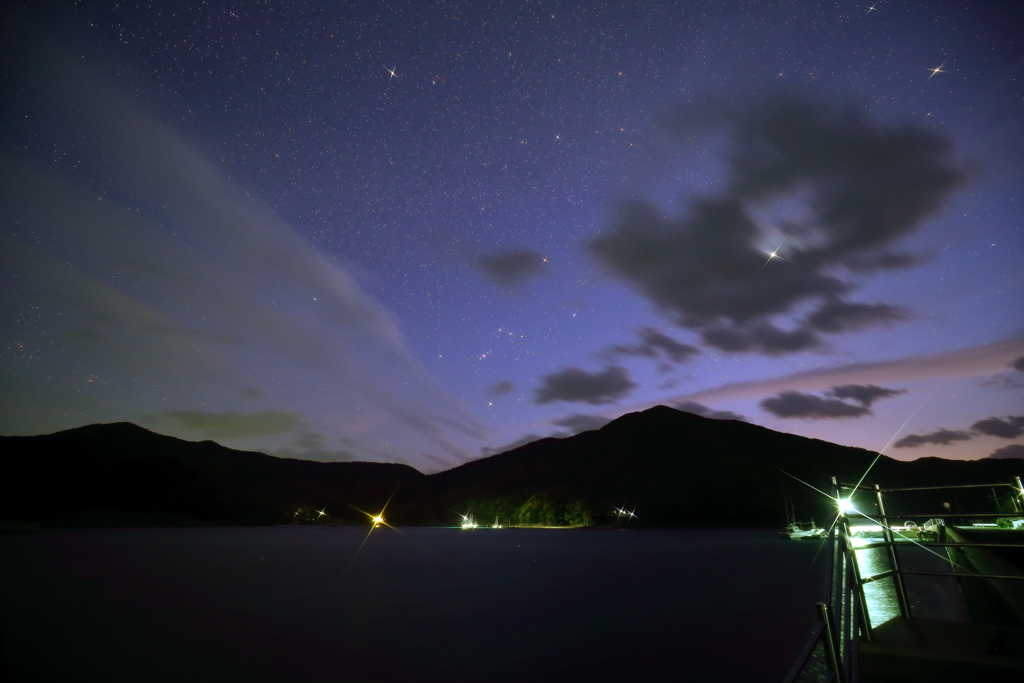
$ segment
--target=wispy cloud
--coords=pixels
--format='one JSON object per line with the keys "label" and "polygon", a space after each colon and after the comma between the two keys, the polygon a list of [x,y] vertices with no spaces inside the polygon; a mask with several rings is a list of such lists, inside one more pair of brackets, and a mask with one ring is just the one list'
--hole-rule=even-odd
{"label": "wispy cloud", "polygon": [[526,249],[514,249],[480,256],[477,262],[483,272],[499,284],[506,287],[516,287],[522,284],[530,277],[541,273],[545,262],[544,256],[538,252]]}
{"label": "wispy cloud", "polygon": [[731,383],[700,391],[677,398],[710,402],[721,400],[755,398],[781,391],[818,391],[845,384],[862,384],[909,383],[944,378],[966,378],[983,376],[1002,371],[1012,359],[1018,357],[1024,350],[1024,337],[997,343],[939,354],[877,362],[857,363],[815,369],[768,380]]}
{"label": "wispy cloud", "polygon": [[302,425],[301,418],[295,414],[276,411],[264,411],[257,413],[244,413],[233,411],[219,413],[194,410],[173,410],[148,418],[151,423],[170,423],[176,428],[171,431],[178,431],[182,429],[208,439],[245,439],[294,431]]}
{"label": "wispy cloud", "polygon": [[618,344],[610,346],[600,352],[599,356],[610,359],[619,356],[627,356],[657,359],[674,363],[685,363],[693,356],[700,353],[699,349],[691,345],[682,343],[652,327],[646,326],[641,328],[636,332],[641,342],[636,344]]}
{"label": "wispy cloud", "polygon": [[833,386],[826,394],[839,399],[850,399],[856,401],[865,407],[869,407],[877,400],[907,393],[905,389],[893,389],[880,387],[870,384],[864,385],[848,384],[850,385]]}
{"label": "wispy cloud", "polygon": [[514,441],[503,446],[493,447],[482,447],[480,450],[481,457],[486,457],[518,448],[529,443],[545,438],[539,435],[530,433]]}
{"label": "wispy cloud", "polygon": [[[40,60],[38,109],[53,113],[40,137],[79,156],[84,177],[63,177],[13,156],[0,163],[0,191],[3,195],[0,268],[10,275],[1,325],[20,334],[24,343],[50,349],[34,358],[31,370],[2,369],[13,411],[2,410],[0,429],[7,433],[54,430],[90,421],[110,421],[140,415],[161,416],[183,434],[205,434],[240,439],[275,433],[299,420],[317,432],[349,433],[368,440],[448,449],[450,433],[479,436],[483,428],[433,380],[407,347],[393,317],[346,272],[224,176],[192,146],[95,76],[59,58]],[[25,325],[25,310],[37,311],[37,323]],[[288,405],[288,421],[275,406]],[[64,419],[51,405],[66,406]]]}
{"label": "wispy cloud", "polygon": [[504,381],[499,381],[492,385],[489,390],[489,394],[495,396],[503,395],[511,393],[515,390],[515,385],[511,382],[502,380]]}

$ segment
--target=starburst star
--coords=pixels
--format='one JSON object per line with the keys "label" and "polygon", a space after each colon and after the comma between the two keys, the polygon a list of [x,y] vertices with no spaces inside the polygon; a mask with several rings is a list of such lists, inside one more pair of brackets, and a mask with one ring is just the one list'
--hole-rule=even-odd
{"label": "starburst star", "polygon": [[768,255],[768,258],[762,266],[761,270],[763,271],[767,264],[774,259],[778,259],[788,261],[788,260],[778,255],[778,251],[783,246],[784,242],[771,252],[760,250],[764,253]]}
{"label": "starburst star", "polygon": [[396,63],[392,68],[387,68],[385,65],[385,70],[390,74],[389,77],[388,83],[390,83],[393,78],[397,76],[395,69],[396,69],[397,65]]}
{"label": "starburst star", "polygon": [[943,68],[945,64],[950,60],[951,54],[937,67],[929,69],[930,74],[926,80],[926,82],[936,75],[942,73],[948,73]]}

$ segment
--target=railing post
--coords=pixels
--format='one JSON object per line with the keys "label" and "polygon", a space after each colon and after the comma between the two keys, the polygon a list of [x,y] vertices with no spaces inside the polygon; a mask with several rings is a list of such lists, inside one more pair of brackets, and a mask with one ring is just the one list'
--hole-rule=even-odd
{"label": "railing post", "polygon": [[[859,624],[862,630],[863,639],[868,642],[872,642],[872,635],[870,621],[870,614],[867,609],[867,604],[858,561],[856,555],[856,550],[851,540],[848,518],[844,515],[841,519],[841,528],[847,555],[851,564],[852,582],[858,605],[860,615]],[[856,612],[854,612],[853,628],[858,628]]]}
{"label": "railing post", "polygon": [[825,627],[823,643],[830,670],[835,673],[837,683],[845,683],[845,677],[839,652],[836,634],[829,605],[825,603],[817,603],[820,618]]}
{"label": "railing post", "polygon": [[891,567],[893,571],[892,578],[901,616],[907,618],[911,617],[909,606],[907,602],[904,584],[894,540],[884,505],[883,497],[879,484],[874,484],[876,499],[883,530],[883,533]]}

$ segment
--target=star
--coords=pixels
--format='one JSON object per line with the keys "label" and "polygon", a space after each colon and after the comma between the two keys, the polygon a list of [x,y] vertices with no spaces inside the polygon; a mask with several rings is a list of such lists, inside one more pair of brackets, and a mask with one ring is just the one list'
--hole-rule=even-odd
{"label": "star", "polygon": [[393,78],[397,76],[395,69],[397,67],[397,63],[396,65],[391,68],[390,69],[385,66],[385,70],[390,74],[388,82],[389,84]]}
{"label": "star", "polygon": [[926,80],[926,82],[936,75],[940,73],[948,73],[942,67],[947,63],[951,56],[950,54],[938,67],[927,69],[931,72],[929,76]]}
{"label": "star", "polygon": [[779,259],[788,261],[788,260],[778,255],[778,250],[783,246],[784,242],[774,250],[770,252],[760,250],[764,253],[768,254],[768,258],[763,265],[761,270],[763,271],[764,269],[770,261],[777,258]]}

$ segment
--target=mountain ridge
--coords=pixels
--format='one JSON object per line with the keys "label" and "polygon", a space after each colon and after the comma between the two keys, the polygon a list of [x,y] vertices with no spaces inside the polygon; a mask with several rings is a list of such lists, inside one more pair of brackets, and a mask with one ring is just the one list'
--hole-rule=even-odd
{"label": "mountain ridge", "polygon": [[[832,476],[855,482],[870,468],[868,482],[892,486],[1006,482],[1024,474],[1024,459],[957,461],[931,458],[903,462],[867,450],[779,432],[745,422],[711,419],[663,406],[625,415],[597,429],[564,438],[546,438],[428,476],[405,464],[361,462],[315,462],[231,449],[210,440],[194,442],[158,434],[128,422],[88,425],[48,435],[0,438],[0,465],[5,473],[0,489],[0,518],[34,518],[49,526],[89,524],[97,515],[141,524],[182,523],[273,524],[297,521],[363,524],[389,501],[388,520],[398,524],[451,524],[468,515],[514,523],[587,526],[617,523],[615,509],[627,506],[642,523],[657,526],[772,526],[784,523],[782,497],[791,496],[802,514],[824,518],[832,513],[833,502],[812,488],[829,491]],[[930,509],[942,502],[917,495],[916,502]],[[980,505],[973,498],[960,501],[965,505]]]}

